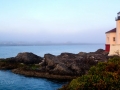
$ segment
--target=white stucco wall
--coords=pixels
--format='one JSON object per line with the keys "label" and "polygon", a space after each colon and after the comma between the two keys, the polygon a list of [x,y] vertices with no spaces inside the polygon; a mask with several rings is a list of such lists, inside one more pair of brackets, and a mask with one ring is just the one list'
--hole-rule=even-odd
{"label": "white stucco wall", "polygon": [[112,44],[111,43],[110,48],[109,56],[116,55],[118,55],[119,54],[120,56],[120,44]]}
{"label": "white stucco wall", "polygon": [[112,32],[110,33],[106,33],[106,44],[116,44],[116,41],[113,41],[113,37],[115,37],[116,40],[116,32]]}

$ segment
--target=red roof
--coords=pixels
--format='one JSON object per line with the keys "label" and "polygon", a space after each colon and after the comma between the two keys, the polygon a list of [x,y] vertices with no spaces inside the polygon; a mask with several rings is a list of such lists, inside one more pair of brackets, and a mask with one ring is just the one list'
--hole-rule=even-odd
{"label": "red roof", "polygon": [[115,28],[111,30],[106,32],[107,33],[116,32],[116,28]]}

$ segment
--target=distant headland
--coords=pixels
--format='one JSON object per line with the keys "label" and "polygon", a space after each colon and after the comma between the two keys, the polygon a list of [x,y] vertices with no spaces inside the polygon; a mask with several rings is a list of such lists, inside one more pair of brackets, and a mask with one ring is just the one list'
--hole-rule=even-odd
{"label": "distant headland", "polygon": [[31,46],[44,45],[94,45],[94,44],[96,45],[101,44],[105,44],[103,43],[74,43],[70,42],[60,43],[56,43],[44,42],[46,43],[36,42],[33,43],[29,42],[0,42],[0,46]]}

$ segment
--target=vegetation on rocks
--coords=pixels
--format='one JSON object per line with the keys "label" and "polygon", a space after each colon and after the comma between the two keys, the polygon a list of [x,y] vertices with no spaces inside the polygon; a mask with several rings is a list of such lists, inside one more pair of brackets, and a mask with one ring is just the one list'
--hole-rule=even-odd
{"label": "vegetation on rocks", "polygon": [[88,70],[88,74],[82,76],[72,80],[70,83],[62,87],[60,90],[119,90],[120,88],[120,57],[115,56],[115,57],[110,58],[107,62],[100,62],[95,66],[91,67],[89,71]]}
{"label": "vegetation on rocks", "polygon": [[10,62],[6,60],[0,60],[0,69],[5,70],[10,70],[20,68],[18,69],[25,70],[36,70],[41,66],[39,65],[31,64],[27,64],[15,62]]}

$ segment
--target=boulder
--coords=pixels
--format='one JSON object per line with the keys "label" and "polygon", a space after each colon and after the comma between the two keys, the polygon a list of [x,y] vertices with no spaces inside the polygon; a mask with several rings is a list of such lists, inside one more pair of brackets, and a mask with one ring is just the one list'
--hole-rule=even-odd
{"label": "boulder", "polygon": [[24,52],[22,53],[17,53],[19,54],[15,57],[15,61],[18,62],[28,64],[36,64],[40,63],[43,59],[43,58],[32,53],[28,52]]}
{"label": "boulder", "polygon": [[70,58],[71,59],[75,58],[76,54],[70,53],[61,53],[58,57],[66,58]]}
{"label": "boulder", "polygon": [[99,49],[94,53],[98,54],[102,54],[108,56],[109,52],[106,52],[106,51],[102,49]]}
{"label": "boulder", "polygon": [[56,67],[51,71],[55,74],[60,75],[71,75],[72,71],[68,69],[68,67],[66,65],[62,64],[57,64]]}
{"label": "boulder", "polygon": [[85,52],[79,52],[78,55],[85,55],[87,53]]}
{"label": "boulder", "polygon": [[44,57],[44,62],[47,67],[52,67],[61,62],[57,59],[57,57],[51,54],[45,54]]}

